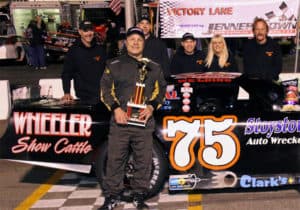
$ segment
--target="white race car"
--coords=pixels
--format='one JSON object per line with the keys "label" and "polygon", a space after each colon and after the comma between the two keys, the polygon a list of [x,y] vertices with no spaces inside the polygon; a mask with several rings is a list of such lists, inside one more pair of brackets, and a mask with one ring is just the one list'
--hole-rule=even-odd
{"label": "white race car", "polygon": [[12,36],[0,36],[0,60],[14,60],[20,62],[24,61],[25,57],[25,51],[23,45],[23,44],[25,41],[23,37],[14,35]]}

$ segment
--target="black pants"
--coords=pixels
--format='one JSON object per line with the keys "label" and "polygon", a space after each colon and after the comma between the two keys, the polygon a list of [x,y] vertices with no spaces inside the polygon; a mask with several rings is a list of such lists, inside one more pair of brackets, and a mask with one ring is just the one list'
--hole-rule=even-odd
{"label": "black pants", "polygon": [[123,191],[124,187],[123,183],[125,172],[125,166],[127,162],[129,155],[130,148],[131,148],[133,157],[133,161],[135,172],[130,184],[134,193],[145,193],[148,189],[150,184],[150,180],[152,163],[152,146],[153,142],[152,134],[154,130],[154,124],[153,119],[150,119],[148,123],[146,128],[134,126],[122,126],[111,123],[108,144],[108,156],[106,172],[106,176],[103,183],[104,191],[105,196],[112,195],[117,195]]}

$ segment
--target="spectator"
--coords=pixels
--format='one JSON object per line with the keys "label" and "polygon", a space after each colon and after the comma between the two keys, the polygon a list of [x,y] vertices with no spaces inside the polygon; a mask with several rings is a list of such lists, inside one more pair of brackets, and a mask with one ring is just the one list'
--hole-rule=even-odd
{"label": "spectator", "polygon": [[139,119],[144,119],[148,122],[145,127],[127,125],[128,121],[128,117],[126,111],[128,102],[134,93],[136,82],[140,80],[140,72],[139,61],[143,56],[143,51],[145,40],[143,31],[137,27],[133,27],[127,30],[126,39],[127,53],[113,60],[108,64],[101,81],[101,88],[103,97],[103,101],[113,113],[108,139],[108,156],[106,172],[106,176],[103,182],[103,190],[105,197],[105,201],[100,210],[110,210],[117,206],[120,200],[120,193],[124,190],[123,182],[125,170],[125,166],[128,158],[128,148],[132,149],[135,172],[131,184],[133,192],[133,203],[137,209],[149,209],[144,201],[150,182],[152,159],[152,134],[154,130],[155,122],[152,115],[154,111],[162,104],[164,95],[165,85],[164,77],[160,65],[151,61],[145,65],[147,66],[146,78],[143,82],[145,85],[144,95],[146,99],[145,103],[147,106],[139,115]]}
{"label": "spectator", "polygon": [[46,64],[44,48],[44,40],[46,36],[46,26],[40,15],[37,15],[35,21],[31,21],[27,29],[27,30],[29,34],[28,36],[30,44],[30,51],[32,56],[31,59],[31,63],[36,70],[41,69],[43,70],[46,69]]}
{"label": "spectator", "polygon": [[118,56],[122,55],[126,52],[126,48],[125,43],[126,34],[120,32],[115,41],[111,43],[108,47],[108,58],[114,58]]}
{"label": "spectator", "polygon": [[168,51],[165,43],[159,39],[154,36],[151,32],[151,22],[148,16],[142,16],[141,19],[137,25],[137,26],[143,30],[145,37],[145,45],[143,53],[143,56],[148,58],[157,63],[160,64],[163,70],[165,78],[168,78],[170,75],[170,71],[169,69],[170,65],[170,61],[168,55]]}
{"label": "spectator", "polygon": [[193,34],[191,33],[185,33],[182,37],[181,43],[181,47],[178,48],[177,51],[172,59],[171,64],[171,73],[174,74],[184,73],[191,72],[203,72],[205,69],[204,62],[205,58],[205,54],[201,51],[196,49],[196,40]]}
{"label": "spectator", "polygon": [[30,44],[30,40],[32,40],[33,36],[32,32],[32,28],[36,26],[33,25],[35,25],[35,21],[33,20],[31,20],[28,25],[25,31],[24,30],[24,35],[26,39],[26,43],[23,45],[25,52],[27,63],[30,67],[33,66],[33,61],[32,48]]}
{"label": "spectator", "polygon": [[244,50],[243,57],[244,55],[244,63],[243,61],[244,69],[244,73],[252,77],[254,77],[269,80],[278,80],[280,72],[282,71],[282,57],[280,48],[278,44],[268,36],[269,27],[267,23],[264,19],[260,18],[256,18],[252,26],[252,30],[254,35],[254,39],[249,40],[246,44]]}
{"label": "spectator", "polygon": [[217,35],[213,36],[209,44],[208,49],[208,53],[205,62],[206,71],[211,71],[230,72],[238,72],[238,71],[235,59],[231,52],[228,49],[224,38],[220,35]]}
{"label": "spectator", "polygon": [[68,52],[66,56],[62,74],[62,79],[63,85],[64,95],[62,99],[67,102],[73,101],[73,97],[70,94],[70,90],[71,80],[74,79],[75,88],[76,96],[81,100],[87,103],[95,104],[100,101],[100,96],[99,92],[100,86],[100,81],[105,67],[106,57],[105,49],[101,46],[97,44],[94,35],[94,31],[93,26],[91,22],[86,20],[81,22],[79,27],[79,31],[80,37],[71,47]]}
{"label": "spectator", "polygon": [[72,30],[72,26],[71,26],[70,22],[66,21],[64,21],[58,26],[57,31],[57,32],[64,33],[68,31],[68,30]]}

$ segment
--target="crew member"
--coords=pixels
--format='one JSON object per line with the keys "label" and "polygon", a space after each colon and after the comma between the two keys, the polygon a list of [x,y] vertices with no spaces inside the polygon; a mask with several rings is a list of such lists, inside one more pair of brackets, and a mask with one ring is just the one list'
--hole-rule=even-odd
{"label": "crew member", "polygon": [[94,36],[94,29],[93,24],[89,21],[85,20],[80,23],[79,28],[80,40],[79,38],[69,50],[66,56],[63,69],[62,76],[64,95],[62,99],[67,102],[74,100],[70,93],[71,80],[74,79],[75,92],[77,97],[84,102],[94,104],[100,101],[100,81],[105,67],[106,57],[105,49],[96,43]]}
{"label": "crew member", "polygon": [[181,43],[181,47],[178,48],[177,51],[172,59],[170,68],[172,74],[186,73],[189,72],[203,72],[205,69],[205,54],[201,51],[196,49],[196,40],[193,34],[191,33],[185,33],[182,37]]}
{"label": "crew member", "polygon": [[268,36],[269,28],[267,23],[263,18],[258,18],[254,20],[252,27],[254,38],[248,41],[245,46],[243,56],[244,54],[244,73],[252,77],[264,79],[269,80],[278,80],[280,72],[282,71],[282,57],[279,45],[273,40]]}
{"label": "crew member", "polygon": [[143,56],[148,58],[157,63],[160,64],[163,70],[165,78],[168,78],[170,75],[170,69],[169,71],[170,66],[170,62],[166,45],[164,42],[154,36],[151,32],[152,27],[151,25],[150,18],[147,16],[142,16],[137,26],[143,30],[145,37],[145,48],[144,46]]}
{"label": "crew member", "polygon": [[224,72],[238,72],[236,62],[233,56],[228,50],[225,40],[221,35],[214,35],[211,40],[208,47],[208,52],[207,56],[205,60],[205,67],[206,67],[205,71]]}

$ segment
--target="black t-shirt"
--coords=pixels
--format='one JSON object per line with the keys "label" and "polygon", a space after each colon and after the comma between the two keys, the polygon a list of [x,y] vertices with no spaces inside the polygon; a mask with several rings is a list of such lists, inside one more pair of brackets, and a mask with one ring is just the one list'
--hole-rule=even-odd
{"label": "black t-shirt", "polygon": [[272,80],[278,80],[279,73],[282,71],[282,57],[279,45],[275,41],[270,38],[267,38],[267,42],[264,44],[258,44],[256,40],[252,39],[247,42],[245,46],[243,56],[244,54],[244,73],[252,77],[255,77],[263,79]]}

